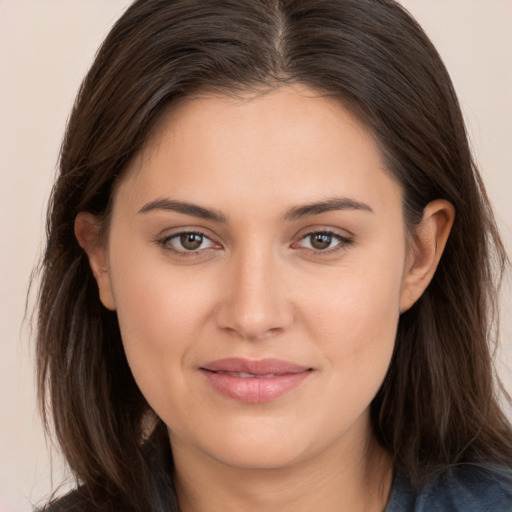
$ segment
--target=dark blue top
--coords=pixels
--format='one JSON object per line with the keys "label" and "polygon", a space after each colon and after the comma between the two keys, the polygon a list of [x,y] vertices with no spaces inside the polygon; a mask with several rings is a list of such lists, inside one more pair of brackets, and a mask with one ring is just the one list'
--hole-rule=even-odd
{"label": "dark blue top", "polygon": [[442,474],[432,479],[418,492],[414,492],[405,475],[397,473],[393,486],[389,502],[384,512],[512,512],[512,469],[508,469],[465,464],[445,470]]}

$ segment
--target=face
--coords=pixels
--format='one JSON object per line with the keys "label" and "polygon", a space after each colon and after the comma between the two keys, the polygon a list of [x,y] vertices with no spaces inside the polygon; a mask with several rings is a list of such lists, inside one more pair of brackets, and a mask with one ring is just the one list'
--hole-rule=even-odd
{"label": "face", "polygon": [[385,171],[383,161],[371,133],[338,102],[306,88],[287,87],[262,95],[236,99],[218,95],[188,100],[170,112],[141,153],[135,158],[115,193],[107,247],[91,258],[104,305],[117,311],[127,358],[138,385],[152,408],[168,426],[173,449],[193,452],[231,466],[256,468],[281,467],[365,443],[369,434],[369,406],[384,378],[390,362],[404,290],[404,276],[407,260],[400,186]]}

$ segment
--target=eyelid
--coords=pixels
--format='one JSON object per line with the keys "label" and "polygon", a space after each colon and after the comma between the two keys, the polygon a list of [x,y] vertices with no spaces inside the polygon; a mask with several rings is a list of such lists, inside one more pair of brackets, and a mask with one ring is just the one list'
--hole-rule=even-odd
{"label": "eyelid", "polygon": [[336,225],[320,223],[312,223],[302,227],[295,232],[294,239],[299,239],[305,236],[316,233],[329,233],[344,238],[349,239],[353,239],[356,234],[345,227],[341,227]]}

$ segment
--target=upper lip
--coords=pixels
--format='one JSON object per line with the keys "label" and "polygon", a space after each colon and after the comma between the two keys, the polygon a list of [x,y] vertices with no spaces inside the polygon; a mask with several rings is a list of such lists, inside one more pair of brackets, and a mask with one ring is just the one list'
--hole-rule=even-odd
{"label": "upper lip", "polygon": [[209,362],[201,366],[201,369],[216,372],[237,372],[256,375],[268,375],[270,374],[279,375],[299,373],[311,370],[310,367],[300,365],[283,360],[270,358],[258,360],[252,360],[241,358],[226,358]]}

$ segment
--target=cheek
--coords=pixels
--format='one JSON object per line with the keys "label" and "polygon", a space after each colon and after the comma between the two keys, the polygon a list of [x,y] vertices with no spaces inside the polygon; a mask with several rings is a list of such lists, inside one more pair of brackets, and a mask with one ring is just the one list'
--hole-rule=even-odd
{"label": "cheek", "polygon": [[[386,374],[394,348],[399,317],[399,304],[402,270],[401,258],[367,264],[361,260],[359,265],[354,265],[341,270],[335,280],[336,284],[312,280],[304,283],[305,314],[304,319],[310,337],[316,340],[317,346],[326,366],[332,370],[331,376],[336,382],[335,388],[353,391],[351,396],[367,395],[368,401],[373,398]],[[350,392],[343,395],[350,396]]]}
{"label": "cheek", "polygon": [[124,342],[127,348],[132,348],[131,345],[144,345],[144,350],[160,351],[176,344],[175,334],[185,328],[195,313],[188,303],[187,293],[177,293],[176,284],[163,273],[159,273],[154,265],[152,269],[145,268],[141,271],[133,268],[129,271],[124,271],[118,266],[114,278],[114,293],[116,301],[119,321]]}
{"label": "cheek", "polygon": [[138,386],[151,404],[169,398],[164,395],[171,390],[179,387],[177,380],[182,374],[181,370],[194,356],[197,341],[201,336],[212,310],[211,286],[203,281],[188,278],[186,273],[174,270],[166,261],[149,261],[143,256],[132,255],[129,260],[125,257],[116,258],[114,253],[111,266],[115,270],[112,274],[113,287],[122,339],[128,362]]}
{"label": "cheek", "polygon": [[398,250],[386,256],[379,256],[379,251],[368,252],[370,257],[358,254],[344,266],[322,274],[311,274],[302,279],[302,297],[307,306],[304,310],[312,312],[310,316],[314,324],[322,327],[333,334],[343,334],[347,335],[374,331],[375,336],[371,336],[367,341],[379,335],[381,328],[387,330],[397,322],[403,271],[403,258]]}

